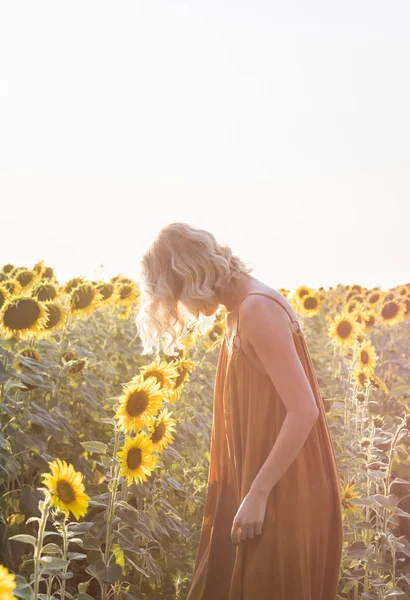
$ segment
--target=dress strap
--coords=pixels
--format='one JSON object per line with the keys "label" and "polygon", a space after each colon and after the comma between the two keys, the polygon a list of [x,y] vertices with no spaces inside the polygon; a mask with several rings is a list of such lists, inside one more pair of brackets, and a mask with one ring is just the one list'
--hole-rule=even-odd
{"label": "dress strap", "polygon": [[[292,317],[287,308],[278,300],[272,296],[268,294],[260,292],[251,292],[243,297],[238,306],[238,311],[236,327],[236,334],[234,335],[238,335],[239,331],[239,308],[241,304],[245,299],[246,298],[251,295],[261,295],[271,299],[278,303],[287,313],[290,319],[292,324],[295,323],[297,327],[297,331],[298,330],[300,329],[299,322],[296,320],[292,319]],[[295,328],[291,330],[295,331]]]}

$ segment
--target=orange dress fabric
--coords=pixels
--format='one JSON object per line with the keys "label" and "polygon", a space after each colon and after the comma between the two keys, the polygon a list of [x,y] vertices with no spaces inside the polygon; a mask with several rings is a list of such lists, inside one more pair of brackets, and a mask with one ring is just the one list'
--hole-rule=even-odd
{"label": "orange dress fabric", "polygon": [[[286,410],[269,376],[256,369],[244,354],[240,346],[230,345],[225,335],[219,354],[214,391],[209,473],[202,526],[191,586],[186,600],[335,600],[340,572],[343,540],[343,526],[341,508],[341,484],[333,445],[317,379],[304,335],[297,321],[293,319],[284,305],[275,298],[265,293],[253,292],[277,301],[288,314],[297,352],[313,391],[319,411],[319,415],[299,454],[269,494],[261,534],[249,539],[241,540],[237,546],[231,542],[231,530],[234,518],[241,503],[274,444],[286,414]],[[238,320],[236,338],[239,330],[239,309]]]}

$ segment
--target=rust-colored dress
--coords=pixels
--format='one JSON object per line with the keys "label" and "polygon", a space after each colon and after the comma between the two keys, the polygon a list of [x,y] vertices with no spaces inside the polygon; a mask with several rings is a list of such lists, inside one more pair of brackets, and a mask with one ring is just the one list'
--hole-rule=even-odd
{"label": "rust-colored dress", "polygon": [[332,441],[318,383],[305,338],[298,322],[292,318],[287,308],[273,296],[259,292],[251,292],[273,299],[288,312],[297,352],[313,391],[320,414],[297,457],[270,492],[261,534],[249,539],[241,540],[237,546],[231,542],[231,531],[234,518],[255,477],[267,458],[277,437],[286,414],[286,410],[269,376],[255,368],[235,342],[239,332],[239,309],[235,336],[231,347],[225,335],[219,355],[215,382],[213,416],[208,483],[202,526],[192,582],[187,600],[335,600],[342,554],[343,530],[341,511],[341,485]]}

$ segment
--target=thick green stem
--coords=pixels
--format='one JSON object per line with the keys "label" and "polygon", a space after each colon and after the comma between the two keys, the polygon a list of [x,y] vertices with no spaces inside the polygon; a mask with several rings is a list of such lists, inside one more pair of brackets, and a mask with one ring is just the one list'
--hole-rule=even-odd
{"label": "thick green stem", "polygon": [[34,599],[38,598],[39,591],[40,573],[40,561],[43,545],[44,533],[48,517],[51,499],[47,492],[46,498],[42,504],[42,512],[38,533],[36,546],[34,556]]}
{"label": "thick green stem", "polygon": [[[63,538],[63,560],[67,560],[68,549],[68,545],[67,526],[66,520],[64,520],[62,528]],[[65,596],[66,579],[61,580],[60,593],[60,600],[64,600]],[[63,572],[66,576],[68,568],[68,565],[63,568]]]}

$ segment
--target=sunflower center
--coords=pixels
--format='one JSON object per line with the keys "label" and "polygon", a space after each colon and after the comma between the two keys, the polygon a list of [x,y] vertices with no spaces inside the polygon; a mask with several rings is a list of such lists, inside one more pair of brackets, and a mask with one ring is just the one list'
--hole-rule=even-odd
{"label": "sunflower center", "polygon": [[33,273],[30,271],[21,271],[16,277],[16,278],[22,286],[23,288],[30,284],[33,281],[34,277]]}
{"label": "sunflower center", "polygon": [[128,451],[127,456],[127,465],[129,469],[133,470],[138,468],[141,464],[141,449],[139,448],[132,448]]}
{"label": "sunflower center", "polygon": [[4,324],[11,329],[15,330],[28,329],[34,326],[39,318],[41,313],[39,303],[33,298],[21,298],[14,302],[8,307],[7,307],[3,317]]}
{"label": "sunflower center", "polygon": [[155,377],[158,383],[159,382],[160,383],[160,387],[162,388],[164,383],[164,378],[163,373],[159,372],[161,371],[151,370],[153,371],[147,371],[144,375],[144,380],[151,376]]}
{"label": "sunflower center", "polygon": [[304,305],[306,309],[314,309],[317,307],[318,303],[317,298],[308,296],[310,297],[305,298]]}
{"label": "sunflower center", "polygon": [[397,314],[398,312],[398,307],[397,303],[393,302],[389,302],[384,305],[384,306],[382,310],[382,314],[384,319],[390,319],[394,318]]}
{"label": "sunflower center", "polygon": [[50,284],[43,284],[38,286],[35,295],[37,299],[41,301],[54,300],[56,296],[56,289]]}
{"label": "sunflower center", "polygon": [[380,294],[376,293],[377,294],[373,294],[369,297],[368,301],[370,304],[374,304],[378,302],[380,297]]}
{"label": "sunflower center", "polygon": [[112,284],[103,284],[99,286],[96,287],[101,294],[103,298],[103,300],[107,300],[108,298],[112,296],[114,289]]}
{"label": "sunflower center", "polygon": [[89,285],[83,285],[74,291],[73,294],[71,304],[73,309],[82,309],[87,308],[91,304],[93,300],[95,295],[95,291],[93,287]]}
{"label": "sunflower center", "polygon": [[120,299],[124,299],[128,297],[132,292],[132,287],[129,285],[122,285],[119,291],[119,295]]}
{"label": "sunflower center", "polygon": [[181,367],[178,367],[179,374],[175,382],[175,388],[178,388],[183,382],[187,373],[187,371],[183,366],[179,366]]}
{"label": "sunflower center", "polygon": [[361,362],[364,364],[368,364],[369,362],[369,353],[368,355],[367,351],[362,351],[361,354]]}
{"label": "sunflower center", "polygon": [[338,326],[337,328],[337,332],[339,336],[339,337],[344,339],[349,337],[352,331],[352,326],[350,322],[346,321],[341,321]]}
{"label": "sunflower center", "polygon": [[165,435],[166,429],[164,422],[161,422],[155,429],[151,436],[152,442],[156,443],[160,441],[164,436]]}
{"label": "sunflower center", "polygon": [[149,402],[149,398],[147,392],[143,390],[137,390],[130,393],[127,404],[127,410],[126,408],[127,415],[131,417],[135,417],[143,413],[147,409]]}
{"label": "sunflower center", "polygon": [[51,304],[51,303],[46,305],[46,306],[48,313],[48,319],[47,323],[45,327],[46,329],[50,329],[56,326],[59,322],[62,315],[61,309],[55,304]]}
{"label": "sunflower center", "polygon": [[74,490],[70,483],[64,480],[57,481],[57,493],[59,497],[65,504],[69,504],[75,501],[76,497]]}

